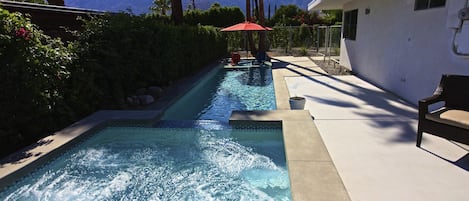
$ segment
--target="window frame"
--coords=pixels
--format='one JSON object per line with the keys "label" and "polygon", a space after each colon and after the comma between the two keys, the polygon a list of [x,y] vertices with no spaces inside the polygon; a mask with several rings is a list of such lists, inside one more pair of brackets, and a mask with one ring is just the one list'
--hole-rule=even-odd
{"label": "window frame", "polygon": [[344,11],[343,30],[343,38],[349,40],[356,40],[357,27],[358,21],[358,9],[352,9],[354,10]]}
{"label": "window frame", "polygon": [[446,0],[415,0],[414,9],[414,11],[425,10],[434,8],[438,8],[445,7],[446,5]]}

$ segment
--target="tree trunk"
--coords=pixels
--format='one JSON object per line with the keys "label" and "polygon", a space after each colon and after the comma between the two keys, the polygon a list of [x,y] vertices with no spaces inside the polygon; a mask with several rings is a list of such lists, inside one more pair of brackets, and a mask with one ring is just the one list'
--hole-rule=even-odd
{"label": "tree trunk", "polygon": [[268,19],[270,22],[271,16],[271,7],[269,2],[268,9]]}
{"label": "tree trunk", "polygon": [[[251,52],[251,54],[255,55],[257,52],[253,39],[252,34],[249,30],[247,33],[248,46]],[[250,22],[252,21],[251,16],[251,7],[250,0],[246,0],[246,21]]]}
{"label": "tree trunk", "polygon": [[[266,31],[263,31],[259,32],[259,52],[265,52],[266,50]],[[263,26],[265,26],[264,6],[264,2],[263,0],[259,0],[259,24]]]}
{"label": "tree trunk", "polygon": [[171,0],[171,7],[172,11],[171,16],[172,21],[177,25],[179,25],[183,23],[183,17],[182,4],[181,0]]}
{"label": "tree trunk", "polygon": [[259,20],[259,11],[258,0],[254,0],[255,5],[254,14],[256,20]]}
{"label": "tree trunk", "polygon": [[192,0],[192,9],[195,10],[196,10],[196,7],[195,0]]}

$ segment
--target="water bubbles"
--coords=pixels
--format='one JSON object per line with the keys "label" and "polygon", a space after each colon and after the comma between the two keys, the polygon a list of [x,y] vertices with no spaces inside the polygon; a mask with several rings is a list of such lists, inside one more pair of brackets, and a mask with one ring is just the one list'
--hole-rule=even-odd
{"label": "water bubbles", "polygon": [[[261,129],[253,129],[241,131],[228,129],[220,130],[200,129],[140,128],[135,130],[117,127],[112,129],[107,129],[74,148],[54,161],[44,166],[31,176],[26,178],[0,195],[0,199],[7,200],[286,200],[290,199],[288,175],[285,164],[273,162],[281,159],[273,159],[280,154],[269,155],[258,151],[267,141],[272,150],[283,150],[283,142],[260,136],[264,134]],[[277,131],[280,136],[282,131]]]}

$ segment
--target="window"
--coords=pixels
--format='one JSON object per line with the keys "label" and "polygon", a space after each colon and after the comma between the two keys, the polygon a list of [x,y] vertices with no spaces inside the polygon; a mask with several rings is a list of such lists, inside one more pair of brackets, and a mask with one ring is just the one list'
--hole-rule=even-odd
{"label": "window", "polygon": [[343,38],[352,40],[356,40],[357,22],[358,13],[358,9],[353,10],[344,12],[344,27]]}
{"label": "window", "polygon": [[414,10],[422,10],[432,8],[440,7],[444,7],[446,2],[446,0],[416,0],[415,2],[415,6]]}

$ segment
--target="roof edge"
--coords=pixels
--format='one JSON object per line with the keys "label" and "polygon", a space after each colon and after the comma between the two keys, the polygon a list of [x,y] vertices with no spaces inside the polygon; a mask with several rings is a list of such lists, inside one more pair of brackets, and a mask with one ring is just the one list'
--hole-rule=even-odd
{"label": "roof edge", "polygon": [[9,8],[7,7],[14,8],[32,9],[39,10],[43,10],[55,12],[64,12],[82,14],[99,14],[110,13],[110,12],[98,10],[88,9],[79,8],[62,6],[52,5],[23,2],[12,1],[4,0],[0,0],[0,7]]}

